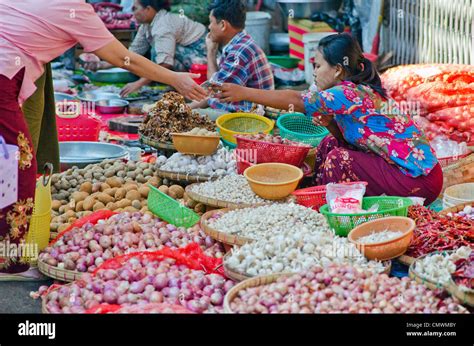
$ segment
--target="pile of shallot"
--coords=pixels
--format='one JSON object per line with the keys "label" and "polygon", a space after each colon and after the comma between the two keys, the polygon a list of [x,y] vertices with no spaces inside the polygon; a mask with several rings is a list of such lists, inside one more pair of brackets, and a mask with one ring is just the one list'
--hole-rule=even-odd
{"label": "pile of shallot", "polygon": [[318,266],[306,272],[278,278],[276,282],[265,285],[242,289],[230,304],[231,311],[239,313],[469,313],[466,309],[451,298],[441,299],[437,297],[435,292],[430,290],[425,286],[407,278],[390,278],[384,274],[375,275],[369,272],[359,271],[351,266],[333,266],[324,269]]}
{"label": "pile of shallot", "polygon": [[[163,303],[182,306],[193,313],[211,313],[222,312],[222,307],[225,294],[233,287],[234,282],[218,274],[207,274],[203,271],[190,269],[184,265],[178,265],[174,259],[168,258],[157,260],[140,257],[131,257],[118,269],[99,269],[95,275],[84,274],[80,280],[53,290],[45,294],[44,298],[47,310],[51,313],[86,313],[89,309],[93,309],[102,304],[116,304],[125,306],[134,305],[138,308],[147,306],[151,303]],[[41,287],[40,292],[44,292],[45,287]]]}
{"label": "pile of shallot", "polygon": [[111,258],[128,253],[151,250],[158,250],[165,246],[173,248],[179,248],[194,242],[199,244],[206,254],[215,257],[222,257],[224,253],[222,246],[214,241],[211,237],[207,236],[197,227],[189,229],[176,227],[148,214],[143,214],[139,212],[131,213],[125,212],[113,216],[106,220],[101,220],[95,226],[89,223],[80,228],[76,228],[66,233],[53,245],[44,249],[39,258],[43,263],[63,269],[81,272],[92,272],[105,261]]}

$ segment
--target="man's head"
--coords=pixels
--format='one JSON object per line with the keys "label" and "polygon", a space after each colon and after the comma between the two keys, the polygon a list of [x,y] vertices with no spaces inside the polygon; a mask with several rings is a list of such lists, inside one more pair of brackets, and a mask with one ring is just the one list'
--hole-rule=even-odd
{"label": "man's head", "polygon": [[169,0],[134,0],[133,12],[136,19],[139,24],[148,24],[152,22],[157,12],[161,11],[162,9],[169,10],[170,8]]}
{"label": "man's head", "polygon": [[212,4],[209,6],[210,16],[209,14],[210,22],[209,28],[210,34],[210,38],[215,42],[221,44],[227,44],[234,36],[245,28],[246,14],[246,5],[244,0],[214,0]]}

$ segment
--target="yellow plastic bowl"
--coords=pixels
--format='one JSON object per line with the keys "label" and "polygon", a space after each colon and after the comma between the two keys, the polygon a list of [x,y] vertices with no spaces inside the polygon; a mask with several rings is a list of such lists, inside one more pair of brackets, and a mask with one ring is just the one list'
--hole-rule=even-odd
{"label": "yellow plastic bowl", "polygon": [[172,138],[173,144],[177,151],[184,154],[206,156],[214,154],[219,146],[220,138],[219,136],[204,136],[194,135],[182,133],[172,133]]}
{"label": "yellow plastic bowl", "polygon": [[216,124],[223,139],[236,145],[236,140],[235,135],[264,133],[268,134],[273,130],[275,122],[263,116],[250,113],[234,113],[230,114],[225,114],[221,116],[216,120]]}
{"label": "yellow plastic bowl", "polygon": [[303,177],[303,171],[299,168],[291,165],[280,163],[265,163],[255,165],[248,168],[244,171],[244,175],[255,194],[265,199],[276,200],[285,198],[295,191],[300,181]]}

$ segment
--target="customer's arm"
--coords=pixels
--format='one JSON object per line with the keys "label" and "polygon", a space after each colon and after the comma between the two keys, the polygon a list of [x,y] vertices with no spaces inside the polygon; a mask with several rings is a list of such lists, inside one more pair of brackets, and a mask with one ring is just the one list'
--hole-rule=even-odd
{"label": "customer's arm", "polygon": [[186,97],[193,100],[203,100],[207,95],[203,88],[202,88],[194,82],[193,78],[197,78],[200,76],[187,73],[177,73],[162,67],[139,55],[128,50],[116,39],[94,52],[97,55],[102,59],[107,61],[115,66],[124,68],[141,77],[173,86],[175,89]]}
{"label": "customer's arm", "polygon": [[305,112],[304,103],[302,99],[301,92],[292,90],[263,90],[244,87],[236,84],[226,83],[222,87],[222,92],[217,96],[224,102],[235,102],[248,101],[275,108],[292,112]]}

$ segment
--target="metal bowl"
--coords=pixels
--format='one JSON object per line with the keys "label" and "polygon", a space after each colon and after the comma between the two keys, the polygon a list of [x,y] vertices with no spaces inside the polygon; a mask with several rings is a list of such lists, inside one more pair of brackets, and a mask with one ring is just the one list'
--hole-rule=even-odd
{"label": "metal bowl", "polygon": [[78,99],[85,102],[97,102],[101,100],[121,99],[121,96],[119,94],[111,93],[107,93],[99,91],[90,91],[88,92],[83,92],[78,95]]}
{"label": "metal bowl", "polygon": [[341,5],[342,0],[277,0],[279,4],[283,14],[284,18],[288,17],[289,13],[291,13],[295,19],[307,19],[311,17],[315,12],[321,12],[338,11]]}
{"label": "metal bowl", "polygon": [[77,99],[75,96],[69,94],[57,92],[55,92],[54,95],[55,102],[72,101],[73,101]]}
{"label": "metal bowl", "polygon": [[65,170],[74,166],[81,168],[94,163],[99,163],[107,159],[116,159],[125,158],[128,153],[122,146],[112,144],[95,142],[59,142],[61,170]]}
{"label": "metal bowl", "polygon": [[129,103],[128,101],[120,99],[112,99],[108,100],[101,100],[96,102],[96,110],[103,114],[120,114],[124,113],[125,109],[128,107]]}
{"label": "metal bowl", "polygon": [[106,69],[93,72],[87,71],[87,75],[93,82],[108,83],[128,83],[133,82],[139,79],[137,76],[126,70],[121,68],[112,68],[110,69]]}

